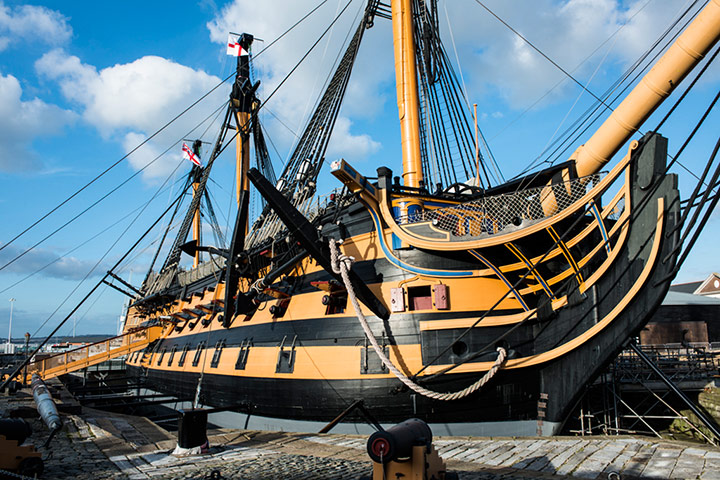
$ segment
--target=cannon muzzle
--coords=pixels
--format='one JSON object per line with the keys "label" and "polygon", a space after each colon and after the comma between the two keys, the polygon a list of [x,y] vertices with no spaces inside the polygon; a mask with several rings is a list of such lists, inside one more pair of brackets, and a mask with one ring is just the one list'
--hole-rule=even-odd
{"label": "cannon muzzle", "polygon": [[384,431],[379,431],[372,434],[367,443],[367,451],[372,460],[379,463],[387,463],[402,458],[406,458],[410,457],[414,446],[429,446],[432,441],[432,433],[430,427],[423,421],[419,419],[409,419]]}

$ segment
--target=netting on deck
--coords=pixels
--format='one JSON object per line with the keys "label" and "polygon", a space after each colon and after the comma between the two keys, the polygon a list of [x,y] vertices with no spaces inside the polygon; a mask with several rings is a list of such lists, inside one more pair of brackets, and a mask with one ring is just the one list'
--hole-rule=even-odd
{"label": "netting on deck", "polygon": [[587,193],[598,184],[603,174],[599,173],[570,181],[556,184],[550,187],[544,186],[482,198],[449,207],[431,210],[425,210],[417,214],[397,218],[399,224],[410,224],[430,221],[436,228],[450,232],[458,236],[477,236],[485,234],[496,234],[511,225],[518,227],[526,220],[539,220],[563,211]]}

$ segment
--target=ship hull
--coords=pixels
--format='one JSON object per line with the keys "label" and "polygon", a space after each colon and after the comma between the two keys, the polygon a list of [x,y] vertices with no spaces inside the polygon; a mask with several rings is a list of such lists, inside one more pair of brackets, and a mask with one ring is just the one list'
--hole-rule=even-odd
{"label": "ship hull", "polygon": [[[679,204],[674,176],[665,176],[663,148],[645,147],[618,170],[617,177],[626,181],[624,215],[596,230],[591,228],[597,217],[581,213],[566,216],[549,227],[575,236],[566,249],[567,265],[559,253],[543,264],[541,255],[548,243],[547,227],[533,234],[470,251],[433,251],[421,248],[399,248],[385,255],[380,215],[368,204],[366,210],[351,209],[322,232],[332,236],[343,230],[345,252],[356,256],[355,271],[387,305],[399,288],[408,306],[383,320],[368,313],[369,324],[386,354],[407,375],[421,373],[414,378],[426,388],[438,392],[460,391],[484,375],[496,359],[495,347],[503,347],[509,355],[499,371],[479,391],[453,401],[432,399],[408,389],[384,367],[369,344],[349,304],[337,312],[321,307],[321,298],[331,291],[332,275],[308,261],[301,274],[287,277],[276,299],[267,299],[256,314],[237,316],[225,329],[212,312],[204,318],[190,318],[174,326],[152,347],[128,360],[130,370],[145,377],[149,388],[186,399],[199,398],[203,404],[261,416],[328,423],[359,399],[371,417],[382,423],[396,423],[415,416],[432,424],[465,425],[481,423],[514,422],[524,432],[532,425],[543,434],[556,433],[588,385],[643,326],[660,303],[669,286],[675,261]],[[205,280],[197,281],[197,299],[193,300],[193,287],[184,289],[186,312],[218,293],[200,286]],[[477,271],[478,254],[485,265],[506,265],[494,275],[458,275],[458,271]],[[503,259],[509,252],[531,264],[524,270]],[[450,301],[441,305],[433,284],[443,284]],[[283,308],[282,314],[270,316],[265,309],[273,305]],[[353,412],[345,421],[362,422],[361,412]],[[572,252],[582,259],[573,266]]]}

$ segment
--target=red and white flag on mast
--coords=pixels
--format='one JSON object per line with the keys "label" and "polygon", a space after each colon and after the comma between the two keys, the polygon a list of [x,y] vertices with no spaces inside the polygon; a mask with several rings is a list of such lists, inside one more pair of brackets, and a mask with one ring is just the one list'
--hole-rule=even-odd
{"label": "red and white flag on mast", "polygon": [[183,158],[184,158],[190,161],[199,167],[202,167],[202,164],[198,155],[196,155],[184,142],[182,145]]}
{"label": "red and white flag on mast", "polygon": [[227,54],[234,56],[243,56],[249,54],[247,50],[243,49],[241,45],[239,44],[239,40],[240,36],[233,34],[229,34],[228,39]]}

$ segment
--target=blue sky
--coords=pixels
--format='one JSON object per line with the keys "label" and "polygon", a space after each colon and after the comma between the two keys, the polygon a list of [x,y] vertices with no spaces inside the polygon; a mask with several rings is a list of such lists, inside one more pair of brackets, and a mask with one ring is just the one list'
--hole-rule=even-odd
{"label": "blue sky", "polygon": [[[258,38],[253,51],[258,53],[317,4],[323,5],[296,29],[257,58],[254,69],[262,83],[260,97],[269,95],[347,1],[250,0],[182,2],[25,2],[0,0],[0,140],[4,153],[0,158],[2,229],[0,245],[8,241],[124,155],[232,72],[235,60],[225,55],[227,31],[252,33]],[[223,104],[229,91],[227,83],[190,112],[22,237],[0,251],[2,265],[33,245],[39,245],[0,272],[0,337],[6,336],[11,298],[15,298],[13,336],[28,332],[48,332],[167,206],[191,164],[182,161],[177,141],[194,128],[190,137],[213,141],[218,123],[199,123]],[[450,57],[457,56],[470,103],[478,103],[479,123],[507,179],[518,173],[592,102],[589,96],[472,0],[440,0],[440,26]],[[489,1],[483,2],[596,94],[600,94],[631,64],[688,3],[670,0]],[[342,157],[370,176],[380,164],[400,169],[390,23],[380,18],[366,36],[329,151],[329,160]],[[269,103],[262,118],[273,141],[272,154],[279,171],[317,96],[363,2],[354,0],[338,23]],[[720,69],[715,65],[662,133],[670,138],[670,152],[676,151],[701,110],[720,87]],[[99,296],[91,298],[75,315],[78,333],[111,333],[114,329],[124,296],[102,286]],[[713,239],[719,228],[715,215],[676,281],[702,279],[719,268]],[[215,205],[221,225],[233,218],[231,153],[226,153],[217,167]],[[699,137],[684,156],[683,163],[690,171],[700,171],[717,135],[718,115],[712,114]],[[124,279],[139,285],[147,270],[159,232],[154,230],[130,263],[120,270]],[[69,225],[63,224],[133,175],[131,180]],[[692,188],[686,173],[679,169],[684,196]],[[320,181],[321,191],[338,186],[330,177]],[[171,151],[140,172],[153,159],[167,148]],[[654,117],[645,126],[651,129],[658,121]],[[72,332],[71,322],[61,332]]]}

